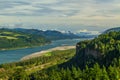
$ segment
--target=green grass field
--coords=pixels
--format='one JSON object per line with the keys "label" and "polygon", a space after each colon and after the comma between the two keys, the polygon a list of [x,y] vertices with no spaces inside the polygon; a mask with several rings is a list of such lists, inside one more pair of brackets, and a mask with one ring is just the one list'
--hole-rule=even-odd
{"label": "green grass field", "polygon": [[41,36],[34,35],[20,32],[13,31],[11,30],[12,31],[8,30],[0,29],[0,50],[3,50],[16,49],[28,47],[40,46],[48,43],[50,41],[45,40],[47,39]]}

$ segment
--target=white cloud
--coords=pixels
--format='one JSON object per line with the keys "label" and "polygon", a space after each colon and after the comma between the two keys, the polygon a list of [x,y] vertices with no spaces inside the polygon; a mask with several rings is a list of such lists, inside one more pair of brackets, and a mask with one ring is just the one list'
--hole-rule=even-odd
{"label": "white cloud", "polygon": [[[0,7],[0,8],[4,10],[0,11],[2,12],[1,15],[9,15],[11,12],[14,16],[18,15],[20,16],[21,14],[16,14],[16,12],[19,12],[26,16],[26,15],[27,14],[27,16],[31,16],[31,12],[33,13],[32,15],[36,15],[37,14],[39,16],[46,16],[50,15],[49,16],[53,15],[58,16],[62,15],[75,16],[79,15],[80,16],[83,18],[85,17],[89,18],[90,16],[94,17],[92,16],[101,16],[106,17],[106,15],[110,15],[115,16],[117,13],[118,15],[116,16],[118,16],[120,12],[119,10],[120,8],[119,3],[120,1],[118,0],[105,0],[107,1],[101,0],[60,0],[62,1],[54,0],[33,0],[29,1],[21,0],[22,1],[18,0],[17,1],[15,0],[6,0],[4,1],[0,1],[1,2],[0,4],[5,6],[7,8]],[[40,14],[41,12],[42,14],[42,15]],[[114,13],[112,12],[115,11]],[[30,12],[28,13],[25,12]],[[10,6],[12,7],[9,7]],[[72,15],[69,15],[70,14]]]}
{"label": "white cloud", "polygon": [[[119,21],[120,23],[120,0],[0,0],[0,22],[1,22],[0,24],[5,23],[12,23],[21,22],[26,23],[51,24],[68,24],[72,25],[72,24],[76,25],[93,26],[101,26],[118,26],[120,25]],[[20,20],[22,21],[19,21]]]}
{"label": "white cloud", "polygon": [[77,31],[78,33],[81,32],[88,32],[88,30],[86,29],[81,30]]}
{"label": "white cloud", "polygon": [[90,31],[86,29],[81,30],[77,31],[77,34],[81,34],[86,33],[88,35],[97,35],[102,34],[98,31]]}

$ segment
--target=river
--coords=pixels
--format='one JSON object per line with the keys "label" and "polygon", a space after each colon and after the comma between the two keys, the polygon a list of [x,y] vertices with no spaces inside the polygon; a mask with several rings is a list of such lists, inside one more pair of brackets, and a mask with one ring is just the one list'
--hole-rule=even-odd
{"label": "river", "polygon": [[66,39],[64,40],[59,40],[53,41],[51,42],[53,43],[49,44],[43,46],[31,48],[20,49],[14,50],[10,50],[0,51],[0,64],[4,63],[8,63],[12,62],[21,61],[19,60],[23,57],[31,54],[37,52],[44,50],[45,50],[56,47],[64,45],[73,46],[75,46],[77,42],[82,41],[87,39]]}

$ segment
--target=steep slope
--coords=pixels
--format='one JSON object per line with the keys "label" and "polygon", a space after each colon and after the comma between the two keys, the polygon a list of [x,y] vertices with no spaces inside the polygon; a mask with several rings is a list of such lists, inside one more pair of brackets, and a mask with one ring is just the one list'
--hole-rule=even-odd
{"label": "steep slope", "polygon": [[99,63],[101,65],[109,66],[115,61],[113,60],[117,60],[117,62],[120,58],[120,31],[118,32],[112,32],[101,35],[94,39],[90,41],[87,41],[79,42],[76,47],[77,47],[76,52],[76,59],[78,63],[76,63],[80,65],[78,66],[85,67],[86,64],[90,66],[91,66],[96,63]]}
{"label": "steep slope", "polygon": [[38,46],[48,43],[49,41],[42,36],[40,36],[24,33],[15,31],[8,29],[0,29],[0,50],[10,49],[21,48],[29,47]]}

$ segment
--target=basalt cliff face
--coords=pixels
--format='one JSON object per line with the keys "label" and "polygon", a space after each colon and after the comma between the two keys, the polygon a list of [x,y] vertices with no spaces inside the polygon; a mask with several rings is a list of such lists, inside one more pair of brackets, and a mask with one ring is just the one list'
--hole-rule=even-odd
{"label": "basalt cliff face", "polygon": [[87,56],[88,55],[89,56],[90,55],[94,57],[94,58],[98,58],[102,56],[102,53],[94,49],[84,48],[86,49],[81,49],[81,46],[77,45],[76,48],[76,56],[79,56],[79,54],[83,54]]}
{"label": "basalt cliff face", "polygon": [[74,60],[75,58],[76,65],[80,66],[81,68],[85,68],[86,65],[91,66],[97,62],[100,62],[103,58],[103,57],[102,53],[94,49],[89,49],[91,48],[85,47],[83,49],[82,45],[78,45],[77,43],[76,48],[76,54]]}

